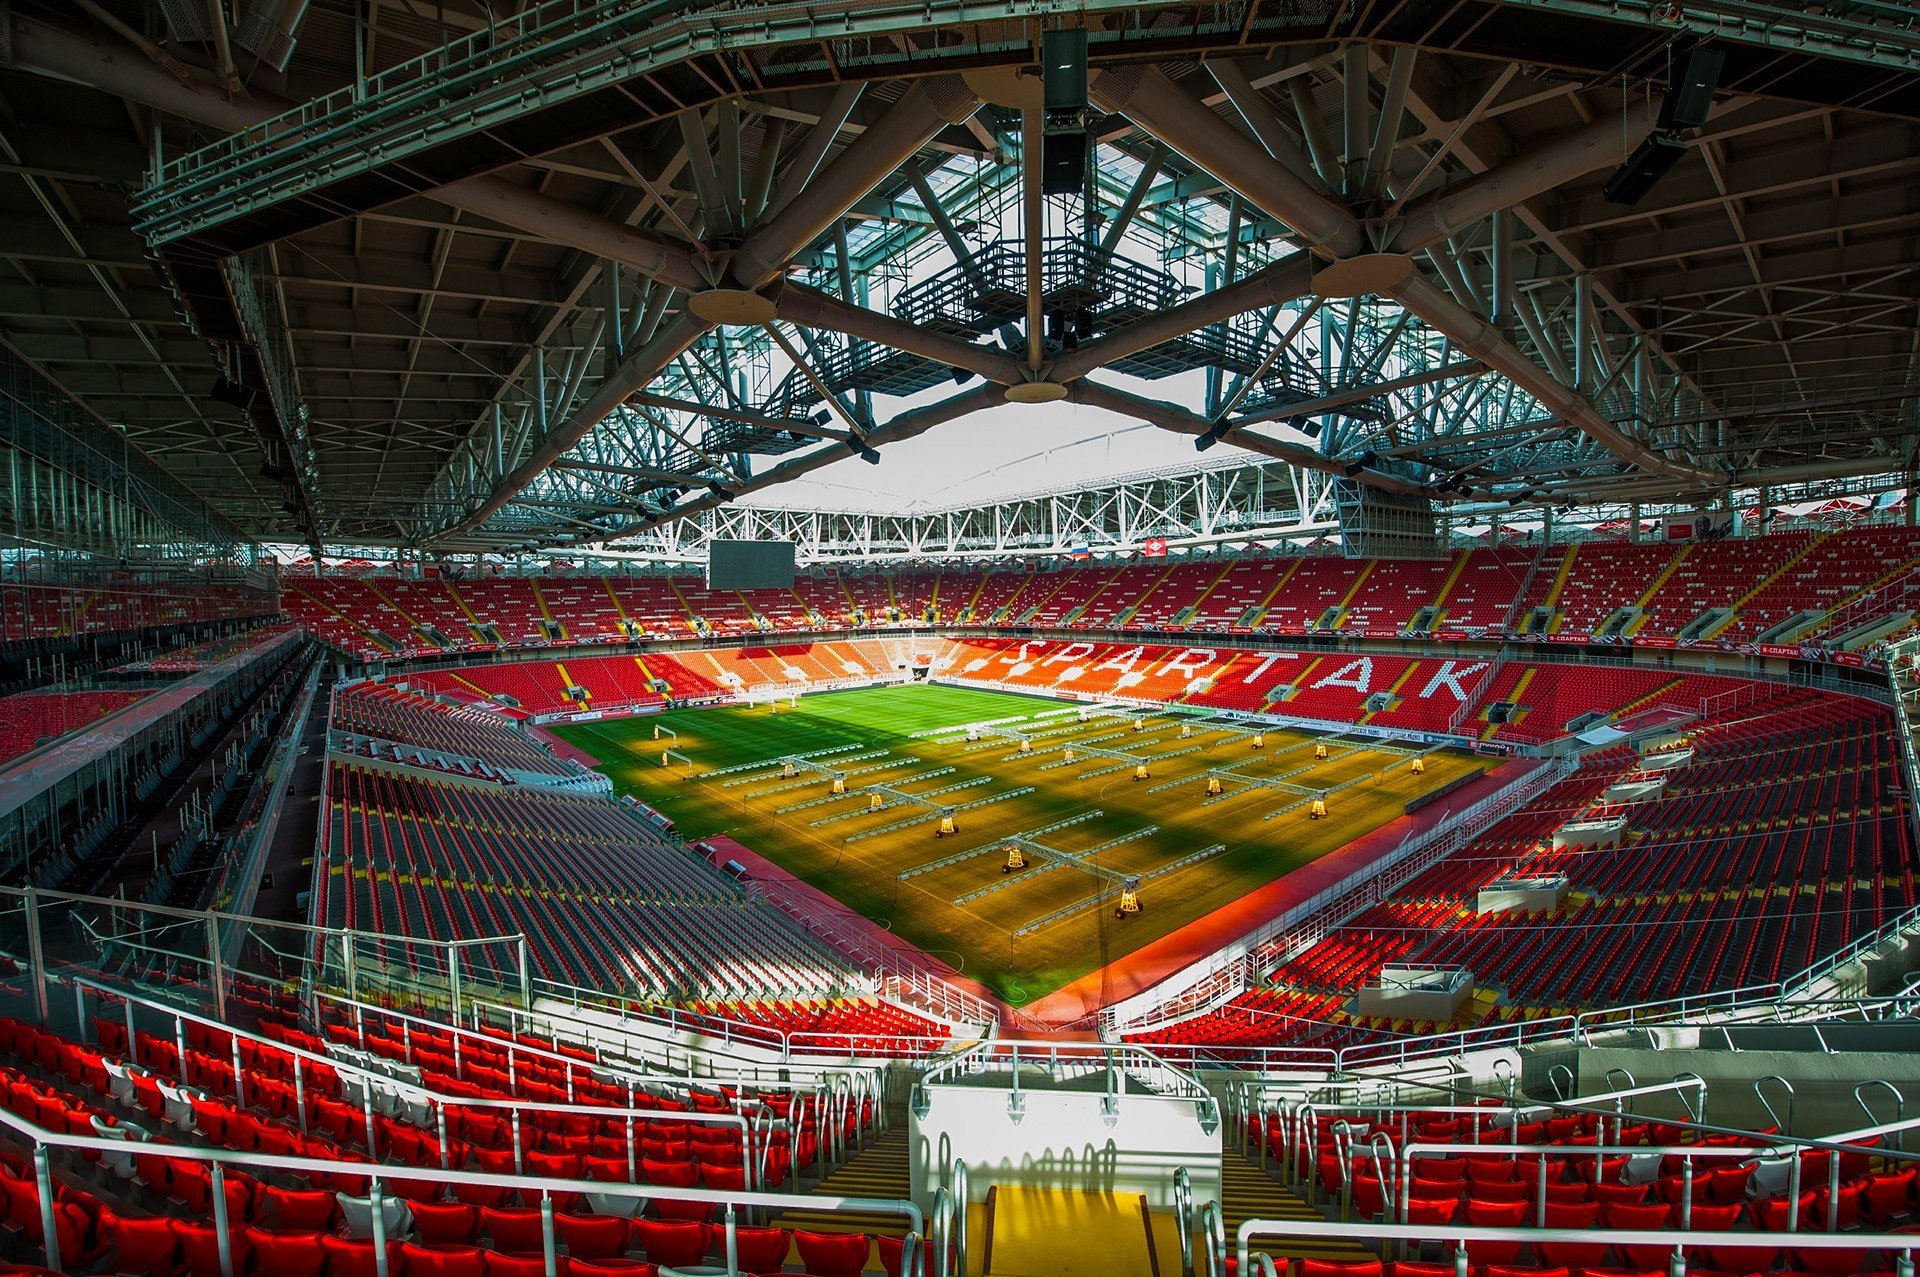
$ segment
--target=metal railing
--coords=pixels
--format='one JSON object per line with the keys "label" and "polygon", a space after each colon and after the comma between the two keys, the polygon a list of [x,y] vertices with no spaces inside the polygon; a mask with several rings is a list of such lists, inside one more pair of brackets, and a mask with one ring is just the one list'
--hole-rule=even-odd
{"label": "metal railing", "polygon": [[[1801,1233],[1800,1201],[1805,1154],[1825,1154],[1827,1201],[1837,1201],[1843,1157],[1878,1156],[1911,1163],[1920,1157],[1903,1151],[1902,1136],[1920,1121],[1903,1119],[1815,1139],[1708,1125],[1704,1119],[1706,1083],[1695,1075],[1681,1074],[1671,1082],[1616,1090],[1571,1100],[1527,1102],[1521,1107],[1445,1106],[1302,1103],[1275,1116],[1282,1138],[1283,1174],[1289,1179],[1305,1175],[1313,1192],[1319,1186],[1318,1136],[1327,1113],[1347,1109],[1357,1118],[1412,1112],[1473,1115],[1476,1133],[1483,1120],[1496,1124],[1505,1117],[1513,1142],[1409,1141],[1404,1117],[1398,1142],[1390,1131],[1378,1131],[1360,1143],[1359,1130],[1336,1118],[1329,1129],[1336,1142],[1342,1222],[1322,1226],[1322,1221],[1253,1221],[1251,1235],[1285,1237],[1358,1236],[1384,1241],[1452,1242],[1464,1263],[1463,1241],[1640,1243],[1637,1230],[1573,1230],[1545,1227],[1547,1160],[1557,1157],[1572,1160],[1648,1156],[1681,1158],[1680,1228],[1647,1231],[1693,1245],[1752,1243],[1844,1245],[1863,1250],[1920,1247],[1920,1236],[1904,1234],[1890,1246],[1881,1236],[1838,1232],[1838,1212],[1826,1210],[1823,1232]],[[1540,1179],[1534,1227],[1517,1229],[1421,1224],[1416,1235],[1382,1230],[1407,1227],[1416,1159],[1426,1157],[1534,1158]],[[1760,1160],[1784,1190],[1787,1212],[1785,1232],[1690,1231],[1694,1159]],[[1520,1119],[1530,1112],[1587,1115],[1618,1133],[1630,1115],[1627,1099],[1667,1091],[1679,1093],[1689,1117],[1660,1121],[1666,1126],[1701,1137],[1740,1137],[1741,1143],[1648,1145],[1523,1143],[1518,1140]],[[1371,1160],[1389,1218],[1386,1224],[1348,1222],[1356,1163]],[[1210,1242],[1209,1274],[1221,1274],[1222,1239],[1215,1234]],[[1269,1125],[1265,1110],[1257,1107],[1264,1160]],[[1239,1263],[1248,1264],[1247,1229],[1241,1229]],[[1455,1098],[1499,1099],[1468,1091]],[[1673,1272],[1684,1274],[1683,1251]],[[1698,1093],[1687,1102],[1683,1087]]]}
{"label": "metal railing", "polygon": [[[1152,989],[1102,1012],[1103,1031],[1110,1034],[1141,1030],[1203,1014],[1247,990],[1275,966],[1312,948],[1345,921],[1468,845],[1484,831],[1578,769],[1574,759],[1542,763],[1497,792],[1478,800],[1449,819],[1410,836],[1391,852]],[[1148,1005],[1130,1020],[1128,1009],[1144,1002]],[[1170,985],[1178,989],[1171,997],[1160,991]]]}
{"label": "metal railing", "polygon": [[[720,1207],[721,1243],[728,1277],[741,1277],[736,1243],[741,1211],[767,1219],[788,1210],[904,1217],[909,1222],[905,1254],[916,1255],[928,1220],[911,1200],[811,1194],[716,1190],[446,1169],[433,1171],[433,1179],[456,1190],[465,1187],[518,1191],[523,1199],[539,1194],[545,1275],[555,1277],[560,1271],[553,1195],[571,1198],[586,1194],[636,1201],[666,1201]],[[207,1164],[210,1176],[210,1203],[221,1277],[234,1277],[239,1270],[231,1247],[235,1221],[231,1218],[225,1180],[228,1171],[243,1171],[259,1177],[279,1173],[335,1176],[349,1173],[367,1178],[371,1237],[377,1277],[388,1277],[391,1233],[383,1184],[418,1180],[420,1168],[349,1158],[320,1159],[283,1153],[245,1153],[181,1144],[165,1144],[164,1157]],[[51,1153],[62,1148],[93,1155],[127,1155],[128,1141],[55,1132],[0,1108],[0,1126],[33,1148],[34,1175],[41,1212],[44,1266],[52,1272],[63,1272],[55,1215],[56,1190]],[[933,1277],[950,1277],[945,1246],[938,1246],[933,1255]]]}
{"label": "metal railing", "polygon": [[1041,1040],[1001,1039],[979,1044],[932,1066],[918,1079],[918,1085],[985,1083],[1005,1073],[1016,1080],[1029,1071],[1036,1071],[1055,1085],[1097,1075],[1112,1078],[1123,1072],[1162,1098],[1191,1101],[1204,1107],[1216,1106],[1215,1096],[1197,1078],[1145,1048],[1122,1044]]}
{"label": "metal railing", "polygon": [[[1453,1224],[1441,1226],[1255,1218],[1243,1221],[1236,1234],[1238,1272],[1278,1277],[1272,1258],[1251,1248],[1252,1239],[1260,1237],[1306,1242],[1343,1240],[1375,1245],[1440,1241],[1451,1245],[1456,1273],[1463,1277],[1471,1272],[1467,1248],[1470,1243],[1539,1243],[1610,1246],[1661,1246],[1673,1249],[1669,1277],[1685,1277],[1688,1261],[1687,1250],[1721,1246],[1786,1244],[1787,1234],[1710,1232],[1679,1229],[1539,1228],[1500,1228]],[[1898,1256],[1894,1277],[1913,1277],[1913,1251],[1920,1248],[1920,1237],[1910,1234],[1792,1234],[1789,1245],[1798,1249],[1846,1251],[1883,1250]],[[1225,1277],[1224,1257],[1209,1247],[1207,1277]]]}

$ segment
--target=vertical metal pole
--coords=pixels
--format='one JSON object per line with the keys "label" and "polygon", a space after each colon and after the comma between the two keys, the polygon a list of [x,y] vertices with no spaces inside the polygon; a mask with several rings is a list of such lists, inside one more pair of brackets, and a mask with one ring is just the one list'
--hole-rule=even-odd
{"label": "vertical metal pole", "polygon": [[453,1024],[458,1025],[461,1021],[461,996],[460,949],[456,946],[450,946],[448,952],[450,1017]]}
{"label": "vertical metal pole", "polygon": [[545,1277],[557,1277],[557,1251],[553,1202],[550,1191],[543,1189],[540,1208],[542,1233],[543,1257]]}
{"label": "vertical metal pole", "polygon": [[1368,47],[1356,41],[1348,44],[1343,52],[1344,127],[1342,139],[1342,190],[1349,198],[1358,197],[1364,178],[1364,168],[1371,144],[1369,88],[1370,80]]}
{"label": "vertical metal pole", "polygon": [[1492,213],[1492,255],[1491,320],[1495,327],[1510,328],[1514,322],[1514,298],[1513,251],[1514,247],[1513,216],[1509,210],[1501,209]]}
{"label": "vertical metal pole", "polygon": [[1593,344],[1597,336],[1591,329],[1590,318],[1592,311],[1590,300],[1591,286],[1589,275],[1582,273],[1575,276],[1573,357],[1574,389],[1585,390],[1592,383],[1594,374]]}
{"label": "vertical metal pole", "polygon": [[34,994],[34,1002],[37,1021],[44,1026],[48,1024],[49,1009],[45,980],[45,966],[37,888],[29,886],[24,889],[25,913],[30,973]]}
{"label": "vertical metal pole", "polygon": [[343,980],[345,995],[349,1001],[358,1001],[356,961],[350,933],[343,929],[340,935],[342,954]]}
{"label": "vertical metal pole", "polygon": [[369,1179],[370,1199],[370,1224],[375,1252],[375,1267],[376,1277],[389,1277],[388,1251],[382,1189],[378,1177],[374,1176]]}
{"label": "vertical metal pole", "polygon": [[49,1153],[46,1144],[36,1142],[33,1158],[43,1237],[43,1248],[46,1267],[53,1272],[62,1272],[55,1206],[55,1185],[51,1172]]}
{"label": "vertical metal pole", "polygon": [[222,1277],[234,1277],[229,1207],[225,1190],[226,1184],[223,1164],[217,1160],[210,1163],[211,1199],[216,1237],[219,1270]]}

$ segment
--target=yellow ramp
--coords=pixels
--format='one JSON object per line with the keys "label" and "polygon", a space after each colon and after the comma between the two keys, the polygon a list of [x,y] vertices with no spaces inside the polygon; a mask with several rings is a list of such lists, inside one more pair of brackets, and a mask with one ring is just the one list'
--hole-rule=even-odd
{"label": "yellow ramp", "polygon": [[1160,1277],[1152,1224],[1144,1195],[996,1185],[989,1190],[983,1272],[991,1277]]}

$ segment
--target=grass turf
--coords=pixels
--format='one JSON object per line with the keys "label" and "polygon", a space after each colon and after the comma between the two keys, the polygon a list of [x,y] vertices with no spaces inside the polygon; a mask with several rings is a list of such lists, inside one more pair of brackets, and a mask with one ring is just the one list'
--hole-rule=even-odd
{"label": "grass turf", "polygon": [[[1013,742],[913,739],[913,733],[1063,708],[1040,698],[946,685],[910,685],[814,695],[789,708],[705,708],[549,729],[594,756],[616,786],[670,815],[690,839],[726,833],[855,910],[954,964],[1016,1005],[1032,1001],[1264,885],[1400,815],[1407,799],[1447,783],[1475,766],[1465,755],[1433,755],[1421,777],[1402,766],[1378,775],[1401,755],[1336,743],[1328,761],[1312,759],[1313,735],[1269,732],[1261,749],[1229,732],[1202,728],[1183,739],[1172,716],[1152,716],[1144,733],[1112,718],[1081,724],[1068,714],[1010,726],[1045,733],[1024,756]],[[1085,818],[1039,841],[1073,854],[1152,827],[1153,831],[1087,859],[1116,873],[1145,876],[1215,843],[1225,851],[1144,882],[1141,915],[1115,919],[1110,883],[1071,865],[1034,862],[1016,875],[1002,875],[1003,853],[981,854],[901,880],[903,872],[1075,816]],[[828,779],[815,773],[781,779],[778,758],[841,746],[866,758],[821,762],[849,771],[848,790],[880,782],[918,795],[961,784],[939,800],[953,805],[1033,787],[958,815],[956,835],[936,839],[932,818],[850,842],[847,838],[921,816],[917,807],[897,804],[870,814],[864,794],[830,799]],[[1329,801],[1329,818],[1311,822],[1301,795],[1250,788],[1203,805],[1205,771],[1219,767],[1316,786],[1377,774]],[[698,772],[662,767],[655,727],[671,729]],[[1088,746],[1151,756],[1151,779],[1136,782],[1131,765],[1084,754]],[[707,773],[762,761],[769,767],[710,777]],[[1078,743],[1082,752],[1066,764],[1061,749]]]}

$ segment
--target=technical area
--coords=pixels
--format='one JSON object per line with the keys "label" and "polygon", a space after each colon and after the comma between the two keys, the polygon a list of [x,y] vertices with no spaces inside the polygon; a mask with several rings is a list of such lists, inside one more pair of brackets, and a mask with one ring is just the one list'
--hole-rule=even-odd
{"label": "technical area", "polygon": [[0,1020],[0,1272],[239,1277],[1233,1277],[1913,1277],[1920,1179],[1904,1092],[1920,1086],[1920,773],[1912,721],[1920,671],[1920,12],[1890,0],[1257,0],[642,4],[557,0],[14,0],[0,19]]}

